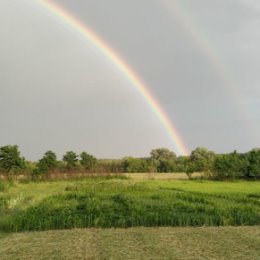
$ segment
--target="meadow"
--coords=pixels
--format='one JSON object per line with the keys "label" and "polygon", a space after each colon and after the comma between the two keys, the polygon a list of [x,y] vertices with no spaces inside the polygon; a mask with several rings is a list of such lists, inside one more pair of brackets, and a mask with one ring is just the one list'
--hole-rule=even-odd
{"label": "meadow", "polygon": [[183,227],[216,226],[251,226],[260,224],[260,182],[254,181],[239,181],[227,182],[200,180],[174,180],[168,179],[160,180],[156,179],[150,180],[119,178],[99,178],[95,177],[82,180],[66,180],[43,182],[30,182],[26,183],[16,182],[9,184],[5,182],[0,185],[0,230],[5,232],[22,231],[32,231],[79,228],[109,228],[148,227],[179,226]]}
{"label": "meadow", "polygon": [[248,227],[173,227],[148,228],[140,227],[124,229],[95,229],[97,228],[85,229],[57,230],[33,232],[12,233],[0,234],[0,259],[9,260],[20,260],[35,259],[40,260],[61,259],[69,259],[73,260],[78,259],[97,259],[101,260],[108,259],[119,260],[124,259],[163,260],[207,260],[260,260],[260,226],[252,226]]}

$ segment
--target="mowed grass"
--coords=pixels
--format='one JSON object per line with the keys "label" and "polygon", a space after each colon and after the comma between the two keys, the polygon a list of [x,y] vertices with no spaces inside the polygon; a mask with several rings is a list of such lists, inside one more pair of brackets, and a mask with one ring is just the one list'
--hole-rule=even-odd
{"label": "mowed grass", "polygon": [[59,181],[35,183],[16,183],[11,187],[0,192],[0,231],[20,231],[61,229],[94,227],[99,228],[147,226],[145,227],[178,226],[219,226],[260,225],[260,182],[248,182],[244,181],[228,182],[176,180],[132,180],[94,178],[78,181]]}
{"label": "mowed grass", "polygon": [[203,260],[207,259],[212,260],[260,260],[260,227],[252,226],[254,227],[228,227],[172,228],[168,227],[162,228],[141,228],[119,229],[82,229],[62,230],[39,232],[15,233],[0,235],[0,259],[11,260],[35,259],[39,260],[60,259],[131,259],[160,259],[183,260]]}
{"label": "mowed grass", "polygon": [[[131,179],[136,180],[176,180],[187,180],[189,179],[187,175],[188,174],[182,173],[125,173],[124,176],[126,176]],[[203,173],[199,173],[199,172],[197,173],[193,173],[192,176],[193,180],[195,178],[199,178],[203,177]]]}

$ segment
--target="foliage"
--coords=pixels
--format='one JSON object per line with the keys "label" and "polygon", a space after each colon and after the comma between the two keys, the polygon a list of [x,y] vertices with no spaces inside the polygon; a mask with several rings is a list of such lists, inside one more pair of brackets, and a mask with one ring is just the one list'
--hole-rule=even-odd
{"label": "foliage", "polygon": [[20,152],[17,145],[9,145],[1,147],[0,148],[0,168],[9,173],[16,173],[20,171],[25,169],[25,160],[24,158],[20,156]]}
{"label": "foliage", "polygon": [[44,154],[43,158],[40,159],[37,165],[35,172],[36,173],[42,174],[43,173],[47,173],[52,170],[56,168],[54,167],[57,167],[58,163],[56,154],[52,151],[48,151]]}
{"label": "foliage", "polygon": [[157,171],[160,172],[171,172],[174,170],[176,161],[176,154],[166,148],[159,148],[151,151],[150,156],[150,157],[153,161],[157,163]]}
{"label": "foliage", "polygon": [[78,156],[75,152],[71,151],[66,152],[63,156],[63,160],[66,164],[67,169],[71,170],[72,169],[76,167],[77,165],[78,160]]}
{"label": "foliage", "polygon": [[215,156],[214,152],[210,151],[206,148],[202,147],[197,147],[196,149],[192,151],[190,157],[191,167],[193,168],[192,171],[201,172],[211,171],[212,170],[215,158]]}
{"label": "foliage", "polygon": [[177,157],[175,153],[165,148],[153,149],[150,154],[150,157],[137,158],[135,157],[126,157],[122,159],[98,159],[84,151],[78,156],[75,152],[71,151],[66,152],[63,157],[63,161],[58,161],[56,155],[53,151],[47,151],[41,159],[37,163],[27,161],[21,156],[17,146],[8,145],[0,148],[0,172],[8,173],[7,177],[10,179],[16,174],[21,174],[29,179],[32,173],[33,179],[46,178],[46,173],[55,174],[62,174],[67,172],[72,173],[95,173],[99,174],[120,173],[154,173],[185,172],[191,179],[193,172],[203,172],[205,178],[211,178],[220,180],[241,178],[248,179],[260,179],[260,149],[254,149],[246,153],[239,153],[235,151],[228,154],[216,154],[206,148],[198,147],[191,152],[190,156],[181,156]]}
{"label": "foliage", "polygon": [[81,166],[82,164],[87,171],[91,171],[91,172],[95,171],[97,164],[97,159],[92,155],[85,152],[82,152],[80,155],[80,160]]}
{"label": "foliage", "polygon": [[260,179],[260,149],[254,149],[250,151],[250,152],[246,154],[246,158],[248,162],[247,164],[245,176],[248,178],[255,178]]}
{"label": "foliage", "polygon": [[140,158],[128,157],[123,160],[123,162],[124,172],[131,173],[139,173],[150,172],[154,170],[155,161],[152,160],[147,158]]}
{"label": "foliage", "polygon": [[2,192],[6,191],[7,187],[6,183],[0,180],[0,192]]}
{"label": "foliage", "polygon": [[124,171],[123,160],[121,159],[100,159],[97,161],[96,172],[99,173],[123,173]]}
{"label": "foliage", "polygon": [[233,153],[227,154],[218,155],[215,160],[213,169],[213,173],[216,178],[221,179],[229,179],[240,178],[244,177],[246,169],[247,169],[248,163],[246,156],[244,154],[240,154],[235,151]]}
{"label": "foliage", "polygon": [[175,172],[186,172],[189,166],[189,156],[180,156],[178,157],[177,158],[175,164]]}

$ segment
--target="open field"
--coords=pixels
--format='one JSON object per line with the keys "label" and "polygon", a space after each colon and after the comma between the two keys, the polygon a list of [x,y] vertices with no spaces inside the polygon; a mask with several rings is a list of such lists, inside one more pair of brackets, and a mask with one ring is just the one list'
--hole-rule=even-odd
{"label": "open field", "polygon": [[[200,180],[177,180],[173,178],[166,178],[149,180],[138,175],[129,179],[111,178],[90,178],[82,180],[65,180],[44,182],[12,183],[4,182],[0,183],[0,259],[10,260],[31,259],[137,259],[215,260],[260,260],[260,182],[239,181],[231,182],[224,182]],[[34,232],[9,232],[32,230]]]}
{"label": "open field", "polygon": [[237,181],[233,182],[225,182],[194,180],[136,180],[118,179],[92,178],[79,181],[61,181],[30,183],[17,183],[0,191],[0,230],[5,231],[45,230],[92,227],[128,227],[145,226],[149,227],[170,226],[219,226],[260,225],[260,182]]}
{"label": "open field", "polygon": [[[135,180],[149,180],[153,179],[158,180],[188,180],[188,177],[186,173],[119,173],[115,174],[105,173],[102,174],[98,173],[82,173],[78,172],[80,173],[55,173],[49,174],[46,176],[46,180],[56,180],[85,179],[83,178],[102,176],[104,177],[109,176],[116,176],[120,177],[120,176],[129,178]],[[15,180],[25,180],[29,178],[30,180],[30,176],[22,175],[17,175]],[[199,173],[194,173],[192,174],[192,178],[199,178],[203,176],[203,173],[197,172]],[[7,175],[3,174],[0,173],[0,180],[8,180]]]}
{"label": "open field", "polygon": [[[131,179],[136,180],[148,180],[152,179],[157,180],[188,180],[188,178],[187,174],[183,173],[125,173],[124,176],[126,176]],[[193,173],[192,176],[192,178],[198,178],[200,177],[204,175],[201,173]]]}
{"label": "open field", "polygon": [[0,235],[0,259],[7,260],[20,260],[35,259],[39,260],[60,259],[156,259],[191,260],[260,260],[260,227],[253,226],[254,227],[209,227],[193,228],[189,227],[183,228],[141,228],[119,229],[82,229],[62,230],[39,232],[16,233]]}

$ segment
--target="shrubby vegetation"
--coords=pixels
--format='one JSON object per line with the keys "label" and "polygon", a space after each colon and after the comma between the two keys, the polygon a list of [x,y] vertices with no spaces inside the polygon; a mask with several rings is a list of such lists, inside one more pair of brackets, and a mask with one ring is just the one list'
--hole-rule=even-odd
{"label": "shrubby vegetation", "polygon": [[245,154],[240,154],[235,151],[229,154],[217,155],[214,162],[213,169],[214,176],[219,179],[241,178],[252,179],[260,179],[260,149],[255,149]]}
{"label": "shrubby vegetation", "polygon": [[22,173],[24,173],[28,164],[26,164],[25,159],[24,157],[21,157],[19,150],[17,145],[9,145],[1,147],[0,148],[0,171],[6,173],[8,177],[10,179],[17,174]]}
{"label": "shrubby vegetation", "polygon": [[47,173],[55,169],[58,165],[57,157],[55,153],[52,151],[48,151],[44,154],[43,158],[40,159],[36,165],[36,166],[32,173],[33,177],[36,178],[40,175],[43,174]]}
{"label": "shrubby vegetation", "polygon": [[[0,197],[0,231],[42,230],[93,227],[123,227],[146,226],[205,226],[256,225],[260,224],[259,184],[255,182],[241,182],[221,184],[213,181],[150,181],[134,182],[130,180],[110,179],[99,178],[93,179],[89,178],[82,181],[67,181],[52,183],[20,184],[20,196],[12,198],[13,192]],[[45,193],[41,199],[36,199],[39,195],[38,190],[44,190]]]}
{"label": "shrubby vegetation", "polygon": [[86,171],[95,172],[96,170],[97,163],[97,159],[92,155],[87,153],[88,152],[82,152],[80,155],[80,164],[84,167]]}
{"label": "shrubby vegetation", "polygon": [[[117,159],[98,159],[94,156],[84,151],[78,154],[73,151],[66,152],[60,161],[54,151],[48,151],[36,162],[28,162],[21,156],[18,145],[7,145],[0,148],[0,179],[5,174],[10,181],[0,181],[0,231],[21,231],[59,229],[89,227],[98,227],[171,226],[195,226],[260,225],[259,182],[251,181],[222,182],[205,180],[183,181],[159,181],[155,180],[139,181],[129,181],[125,175],[119,173],[135,173],[142,172],[151,173],[158,172],[157,176],[164,172],[186,172],[191,179],[194,172],[204,172],[206,177],[216,180],[239,179],[253,180],[260,179],[260,149],[254,149],[246,153],[233,152],[228,154],[217,154],[205,148],[199,147],[192,151],[190,156],[178,156],[173,152],[165,148],[161,148],[152,150],[149,157],[140,158],[128,157]],[[38,180],[55,179],[57,175],[70,179],[69,181],[38,182]],[[29,178],[18,182],[12,179],[26,174],[36,182],[31,182]],[[84,173],[84,180],[77,181],[71,179],[78,173]],[[113,179],[115,175],[110,177],[109,173],[116,173],[118,179]],[[91,178],[85,178],[87,174]],[[92,178],[93,174],[97,178]]]}
{"label": "shrubby vegetation", "polygon": [[94,156],[84,151],[78,154],[73,151],[69,151],[64,154],[61,161],[57,159],[55,152],[48,150],[38,162],[30,162],[20,155],[19,149],[17,145],[7,145],[0,148],[0,171],[10,178],[20,174],[26,174],[30,176],[34,179],[40,179],[53,173],[99,173],[140,173],[145,172],[149,173],[156,172],[160,173],[167,172],[186,172],[191,179],[193,172],[204,172],[206,177],[219,180],[240,178],[247,179],[260,179],[260,149],[254,149],[246,153],[239,153],[235,151],[227,154],[217,154],[203,147],[199,147],[192,151],[190,156],[181,156],[177,157],[175,153],[165,148],[161,148],[152,150],[149,157],[140,158],[128,157],[120,159],[98,159]]}

